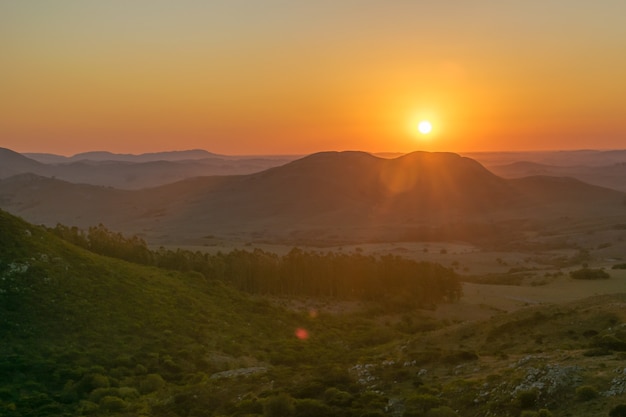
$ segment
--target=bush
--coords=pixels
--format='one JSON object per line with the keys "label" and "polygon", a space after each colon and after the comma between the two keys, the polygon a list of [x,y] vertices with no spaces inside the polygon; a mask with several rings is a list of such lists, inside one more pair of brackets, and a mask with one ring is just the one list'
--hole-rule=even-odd
{"label": "bush", "polygon": [[324,399],[327,404],[331,406],[346,407],[352,403],[353,399],[353,395],[347,392],[338,389],[333,387],[327,389],[324,393]]}
{"label": "bush", "polygon": [[434,395],[430,394],[414,394],[406,400],[405,404],[406,408],[404,415],[404,417],[422,416],[430,410],[436,408],[441,407],[444,401],[440,398]]}
{"label": "bush", "polygon": [[89,394],[89,401],[96,403],[99,403],[104,397],[111,396],[117,396],[117,388],[98,388],[94,390]]}
{"label": "bush", "polygon": [[162,377],[158,374],[148,374],[145,378],[140,384],[139,388],[142,394],[148,394],[157,391],[165,386],[165,382]]}
{"label": "bush", "polygon": [[611,277],[607,272],[602,269],[596,269],[582,268],[575,271],[570,271],[570,277],[574,279],[591,280],[607,279]]}
{"label": "bush", "polygon": [[295,415],[298,417],[317,417],[329,415],[329,407],[321,401],[313,399],[308,398],[295,401]]}
{"label": "bush", "polygon": [[592,341],[593,346],[595,347],[607,349],[614,351],[626,351],[626,342],[620,339],[613,335],[604,335],[600,337],[595,337]]}
{"label": "bush", "polygon": [[107,411],[119,411],[123,410],[127,407],[127,403],[119,397],[111,396],[105,396],[100,402],[100,407]]}
{"label": "bush", "polygon": [[584,386],[579,386],[576,390],[576,396],[579,401],[589,401],[599,396],[598,392],[595,387],[587,385],[582,385]]}
{"label": "bush", "polygon": [[626,417],[626,404],[620,404],[616,406],[609,412],[609,417]]}
{"label": "bush", "polygon": [[426,417],[458,417],[458,415],[452,408],[445,406],[441,406],[443,407],[437,407],[432,409],[427,412]]}
{"label": "bush", "polygon": [[292,397],[285,393],[282,393],[277,395],[267,398],[263,405],[263,412],[265,417],[288,417],[294,415],[295,411],[294,401]]}
{"label": "bush", "polygon": [[533,411],[527,410],[523,411],[520,415],[520,417],[553,417],[553,415],[549,410],[545,409],[541,409],[538,411]]}
{"label": "bush", "polygon": [[612,351],[609,349],[603,347],[599,347],[597,348],[593,348],[583,352],[583,355],[589,357],[604,356],[611,355]]}
{"label": "bush", "polygon": [[519,392],[516,397],[518,404],[521,409],[528,409],[534,407],[538,396],[538,393],[536,389],[528,390]]}

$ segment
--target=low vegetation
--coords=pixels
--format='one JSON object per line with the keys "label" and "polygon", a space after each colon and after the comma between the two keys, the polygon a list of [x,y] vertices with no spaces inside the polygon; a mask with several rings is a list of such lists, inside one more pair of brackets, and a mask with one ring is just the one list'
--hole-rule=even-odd
{"label": "low vegetation", "polygon": [[209,279],[217,279],[247,293],[295,297],[327,297],[344,300],[356,300],[385,302],[391,300],[397,305],[414,307],[421,305],[455,301],[461,297],[461,286],[458,276],[453,270],[431,262],[419,262],[390,255],[380,257],[366,256],[360,253],[308,252],[295,248],[283,256],[257,249],[251,251],[237,250],[227,253],[212,254],[196,251],[159,249],[155,251],[149,249],[144,241],[135,236],[127,238],[100,225],[85,232],[77,228],[58,225],[50,231],[66,240],[96,253],[146,265],[184,272],[197,272]]}
{"label": "low vegetation", "polygon": [[570,276],[574,279],[589,280],[610,279],[610,275],[602,269],[595,269],[584,267],[583,268],[570,272]]}
{"label": "low vegetation", "polygon": [[[272,260],[281,268],[333,266],[336,260],[328,255],[296,251],[283,257],[271,257],[263,252],[233,253],[231,268],[241,267],[229,279],[228,268],[203,270],[196,266],[158,265],[166,259],[194,259],[173,251],[141,251],[132,256],[146,256],[141,264],[94,253],[46,231],[0,211],[0,403],[1,416],[145,416],[168,417],[337,416],[345,417],[376,416],[415,417],[540,416],[602,417],[623,415],[626,402],[626,369],[624,365],[626,295],[604,296],[564,306],[537,306],[498,316],[484,322],[452,323],[435,321],[418,308],[422,301],[399,308],[384,307],[404,302],[393,292],[380,294],[385,303],[377,302],[372,295],[318,295],[329,303],[357,302],[365,307],[353,312],[335,313],[311,307],[308,296],[299,295],[303,307],[286,309],[276,305],[274,292],[244,288],[251,282],[233,280],[246,272],[239,262],[257,272],[255,262]],[[388,267],[407,268],[415,276],[427,275],[418,263],[403,264],[400,260],[348,255],[340,260],[366,269]],[[445,284],[447,270],[427,265],[430,270],[443,272]],[[212,259],[228,262],[228,253]],[[585,355],[591,350],[603,351],[602,355]],[[129,257],[129,252],[119,251],[118,256]]]}

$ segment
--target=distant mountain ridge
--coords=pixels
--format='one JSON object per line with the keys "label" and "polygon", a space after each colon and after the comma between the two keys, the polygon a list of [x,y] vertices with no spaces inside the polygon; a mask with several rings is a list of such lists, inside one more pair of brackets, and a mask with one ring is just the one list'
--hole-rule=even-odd
{"label": "distant mountain ridge", "polygon": [[121,154],[104,151],[91,151],[76,154],[70,157],[52,154],[30,153],[23,154],[32,159],[45,163],[66,163],[86,160],[93,161],[109,161],[132,162],[176,161],[191,160],[220,157],[224,156],[206,151],[201,149],[194,149],[192,150],[170,151],[136,154]]}
{"label": "distant mountain ridge", "polygon": [[23,155],[8,149],[0,147],[0,178],[5,178],[14,175],[28,172],[46,176],[48,172],[48,168],[46,165],[26,157]]}
{"label": "distant mountain ridge", "polygon": [[[248,174],[261,171],[291,161],[294,157],[267,156],[247,157],[222,156],[202,150],[176,151],[134,155],[123,155],[106,152],[89,152],[76,155],[70,158],[51,154],[21,154],[0,147],[0,179],[23,173],[32,173],[43,176],[56,178],[71,182],[113,187],[123,189],[137,189],[157,186],[199,176]],[[25,155],[33,156],[39,160],[29,158]]]}
{"label": "distant mountain ridge", "polygon": [[569,216],[598,218],[623,217],[626,194],[571,179],[540,176],[509,180],[496,176],[475,160],[452,153],[415,152],[393,159],[384,159],[362,152],[322,152],[259,172],[245,175],[197,177],[153,188],[131,191],[77,184],[30,175],[13,177],[0,181],[0,207],[36,223],[54,225],[58,222],[72,226],[87,227],[101,222],[114,229],[143,235],[152,242],[199,242],[211,235],[274,240],[316,240],[333,241],[370,239],[441,238],[444,228],[446,239],[478,239],[480,234],[503,234],[499,226],[526,219],[552,224]]}

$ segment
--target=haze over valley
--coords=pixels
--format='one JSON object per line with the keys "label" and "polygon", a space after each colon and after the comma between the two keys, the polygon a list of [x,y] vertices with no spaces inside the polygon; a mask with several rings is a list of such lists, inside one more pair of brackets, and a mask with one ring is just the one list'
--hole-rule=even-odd
{"label": "haze over valley", "polygon": [[[326,245],[383,241],[422,240],[455,240],[495,242],[505,236],[509,244],[527,233],[558,232],[580,222],[590,222],[592,226],[599,219],[608,226],[619,223],[624,210],[625,194],[607,187],[594,186],[572,178],[539,175],[506,179],[495,175],[475,160],[450,153],[417,152],[393,158],[383,158],[361,152],[322,152],[286,162],[278,157],[229,159],[234,171],[244,161],[265,161],[275,166],[270,169],[236,175],[207,175],[191,177],[193,171],[186,171],[187,179],[161,184],[169,160],[154,161],[163,168],[146,167],[146,162],[123,162],[129,171],[134,169],[143,183],[160,185],[136,190],[117,189],[112,183],[104,187],[82,175],[72,182],[58,178],[55,174],[63,172],[65,164],[42,164],[5,149],[4,156],[5,178],[0,181],[1,207],[34,222],[53,226],[58,223],[85,228],[102,223],[120,232],[137,234],[153,244],[206,244],[215,238],[265,242]],[[113,177],[120,171],[112,154],[108,160],[81,159],[86,172],[98,161],[105,179]],[[197,164],[195,159],[175,162],[184,166]],[[587,168],[576,165],[566,169],[586,172]],[[601,157],[593,152],[587,159],[595,162]],[[610,162],[614,153],[605,152],[604,158]]]}

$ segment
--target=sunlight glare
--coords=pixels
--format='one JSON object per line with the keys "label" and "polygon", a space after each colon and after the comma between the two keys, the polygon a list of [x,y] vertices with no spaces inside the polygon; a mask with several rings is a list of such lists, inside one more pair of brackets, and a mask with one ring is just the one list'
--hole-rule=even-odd
{"label": "sunlight glare", "polygon": [[420,121],[418,125],[418,129],[420,133],[425,135],[430,133],[432,129],[432,124],[427,120],[422,120],[424,121]]}

